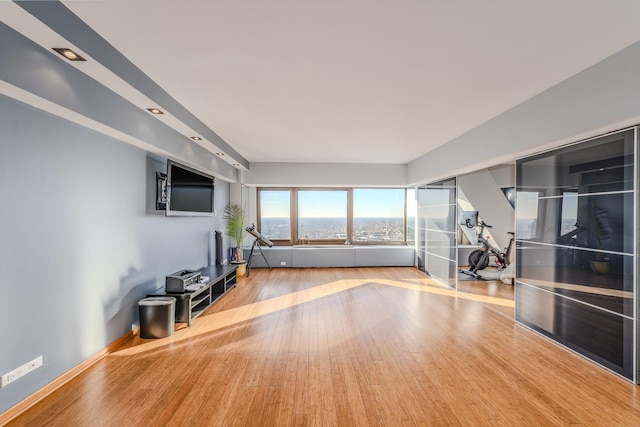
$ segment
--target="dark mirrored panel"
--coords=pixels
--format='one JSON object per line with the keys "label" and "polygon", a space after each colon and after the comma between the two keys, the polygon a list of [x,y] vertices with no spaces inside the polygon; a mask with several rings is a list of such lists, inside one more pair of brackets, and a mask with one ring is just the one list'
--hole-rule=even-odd
{"label": "dark mirrored panel", "polygon": [[620,374],[630,379],[633,379],[633,320],[629,318],[590,306],[541,289],[516,282],[516,320],[526,325]]}
{"label": "dark mirrored panel", "polygon": [[535,244],[530,242],[517,242],[517,278],[523,282],[538,287],[608,310],[633,317],[633,256],[623,255],[609,255],[608,261],[601,264],[596,261],[597,252]]}
{"label": "dark mirrored panel", "polygon": [[[626,131],[545,153],[516,162],[517,185],[516,198],[516,230],[518,239],[552,242],[558,239],[566,239],[571,237],[570,233],[578,228],[587,228],[590,239],[589,247],[598,248],[599,243],[594,243],[596,230],[603,231],[605,239],[610,246],[619,241],[618,248],[629,248],[626,242],[618,239],[633,221],[632,193],[634,189],[634,154],[633,131]],[[610,226],[609,230],[602,230],[602,224]],[[579,238],[587,240],[583,231]],[[615,194],[627,191],[627,195]]]}
{"label": "dark mirrored panel", "polygon": [[635,165],[634,130],[615,133],[516,161],[516,233],[517,243],[516,266],[516,319],[628,378],[633,379],[634,308],[635,214]]}
{"label": "dark mirrored panel", "polygon": [[571,189],[577,190],[581,193],[593,193],[629,190],[633,190],[634,136],[632,130],[609,135],[589,141],[565,147],[517,161],[516,173],[517,191],[543,191],[543,196],[561,195],[564,190]]}
{"label": "dark mirrored panel", "polygon": [[623,193],[587,194],[567,193],[562,197],[527,199],[523,206],[535,207],[538,216],[534,219],[528,217],[534,209],[527,210],[523,207],[516,210],[517,239],[590,249],[633,254],[634,192]]}

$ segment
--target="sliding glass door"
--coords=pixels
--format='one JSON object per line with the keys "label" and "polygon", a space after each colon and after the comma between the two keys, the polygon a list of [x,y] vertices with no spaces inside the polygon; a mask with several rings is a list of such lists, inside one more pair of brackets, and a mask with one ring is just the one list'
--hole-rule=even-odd
{"label": "sliding glass door", "polygon": [[449,179],[421,186],[418,190],[419,232],[419,243],[418,250],[419,267],[433,278],[455,289],[457,276],[457,254],[456,231],[457,205],[456,178]]}
{"label": "sliding glass door", "polygon": [[635,365],[636,331],[635,309],[636,303],[636,183],[636,132],[635,128],[516,161],[516,229],[517,259],[516,286],[516,320],[526,325],[615,372],[635,382],[637,378]]}

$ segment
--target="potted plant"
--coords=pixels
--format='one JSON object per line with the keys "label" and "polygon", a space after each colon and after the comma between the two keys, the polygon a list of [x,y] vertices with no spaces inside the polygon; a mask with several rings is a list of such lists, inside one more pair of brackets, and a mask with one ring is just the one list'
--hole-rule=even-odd
{"label": "potted plant", "polygon": [[[231,239],[231,263],[244,264],[242,250],[242,244],[246,214],[243,208],[236,204],[229,204],[225,209],[223,218],[226,222],[226,230],[227,234]],[[242,275],[239,268],[238,274]]]}
{"label": "potted plant", "polygon": [[[591,220],[594,227],[597,240],[597,246],[599,250],[603,249],[602,241],[611,237],[611,228],[609,216],[609,212],[605,209],[599,206],[593,205],[590,212]],[[610,260],[603,253],[598,252],[595,259],[590,261],[590,267],[594,272],[604,274],[608,273],[610,268]]]}

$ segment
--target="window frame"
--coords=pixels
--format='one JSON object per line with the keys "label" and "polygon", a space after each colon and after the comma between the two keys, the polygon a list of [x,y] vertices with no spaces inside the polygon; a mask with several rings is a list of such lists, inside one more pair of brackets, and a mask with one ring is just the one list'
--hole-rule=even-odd
{"label": "window frame", "polygon": [[[401,246],[408,245],[407,234],[407,187],[257,187],[257,224],[258,231],[262,233],[261,227],[262,223],[261,212],[261,191],[290,191],[290,233],[291,239],[271,239],[275,246],[294,246],[302,243],[298,234],[299,229],[298,210],[298,191],[346,191],[347,197],[347,240],[351,245],[358,246],[374,245]],[[353,191],[359,189],[402,189],[404,194],[402,230],[403,236],[403,240],[399,241],[353,241]],[[316,239],[314,240],[305,241],[306,244],[317,245],[326,245],[345,244],[345,239]]]}
{"label": "window frame", "polygon": [[[408,188],[402,187],[395,188],[391,187],[383,188],[377,187],[373,188],[367,187],[356,187],[351,189],[351,208],[352,212],[350,224],[352,228],[352,231],[350,235],[350,242],[355,245],[365,245],[408,244],[407,235],[407,211],[408,207],[407,204]],[[354,225],[355,215],[354,217],[355,209],[355,192],[358,190],[402,190],[403,203],[402,210],[402,220],[401,229],[403,237],[403,240],[356,240],[354,233],[355,232]]]}
{"label": "window frame", "polygon": [[[543,235],[545,228],[546,216],[544,215],[547,197],[544,194],[544,189],[528,188],[520,191],[516,190],[516,206],[517,204],[518,193],[536,193],[537,206],[536,207],[536,233],[527,238],[523,238],[516,233],[515,238],[520,241],[538,241]],[[515,219],[517,228],[517,215]]]}
{"label": "window frame", "polygon": [[[276,246],[282,246],[291,245],[295,238],[295,237],[292,233],[293,230],[297,229],[297,218],[293,216],[292,204],[294,206],[294,201],[295,193],[292,188],[278,187],[266,187],[262,188],[257,188],[257,226],[258,232],[262,233],[261,201],[261,191],[279,191],[283,192],[288,191],[290,194],[289,201],[290,205],[289,208],[290,232],[290,239],[277,239],[269,238]],[[294,225],[294,221],[296,221],[295,227]]]}
{"label": "window frame", "polygon": [[346,214],[346,232],[347,236],[346,239],[321,239],[307,240],[308,244],[320,245],[325,244],[327,245],[344,244],[346,240],[350,241],[350,236],[352,236],[352,220],[349,219],[352,217],[352,195],[349,188],[333,187],[328,187],[316,188],[307,187],[303,188],[295,188],[294,190],[296,202],[295,203],[295,207],[296,228],[293,230],[296,236],[293,241],[297,244],[303,244],[305,243],[301,240],[303,236],[298,236],[298,232],[300,227],[299,220],[299,214],[298,210],[299,204],[299,200],[298,193],[302,191],[332,191],[336,192],[341,191],[346,191],[346,201],[347,205]]}

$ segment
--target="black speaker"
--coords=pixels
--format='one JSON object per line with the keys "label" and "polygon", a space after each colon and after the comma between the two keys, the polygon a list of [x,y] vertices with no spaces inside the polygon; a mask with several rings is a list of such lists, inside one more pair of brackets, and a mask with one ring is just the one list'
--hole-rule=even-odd
{"label": "black speaker", "polygon": [[221,231],[217,230],[215,230],[215,241],[216,261],[216,265],[222,265],[223,261],[223,242],[222,235]]}

